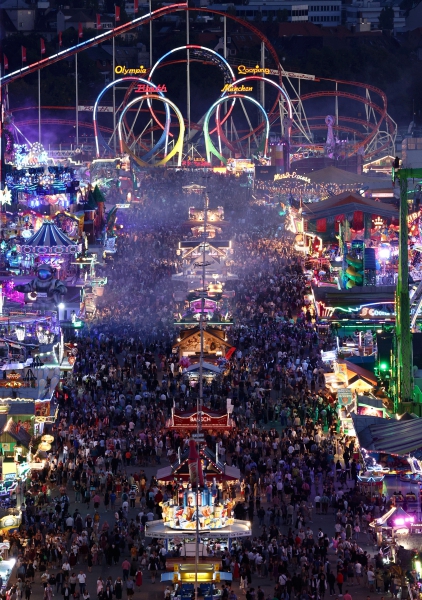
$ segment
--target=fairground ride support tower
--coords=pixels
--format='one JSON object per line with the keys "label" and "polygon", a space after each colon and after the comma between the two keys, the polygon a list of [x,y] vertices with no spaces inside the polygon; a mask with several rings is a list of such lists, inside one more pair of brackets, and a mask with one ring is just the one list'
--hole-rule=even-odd
{"label": "fairground ride support tower", "polygon": [[412,336],[410,328],[409,268],[408,255],[409,251],[408,224],[408,179],[422,179],[422,168],[414,169],[393,168],[393,182],[399,180],[400,190],[400,215],[399,248],[399,266],[396,293],[396,331],[393,367],[394,379],[394,412],[401,414],[406,411],[413,412],[414,387],[413,374],[413,359]]}

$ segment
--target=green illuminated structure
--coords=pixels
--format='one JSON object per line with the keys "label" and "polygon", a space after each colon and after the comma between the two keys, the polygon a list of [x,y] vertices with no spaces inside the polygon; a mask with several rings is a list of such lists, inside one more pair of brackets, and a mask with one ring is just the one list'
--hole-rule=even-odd
{"label": "green illuminated structure", "polygon": [[412,336],[410,328],[410,300],[409,296],[408,231],[408,179],[417,179],[422,178],[422,168],[414,169],[393,169],[392,175],[394,183],[398,179],[400,186],[400,220],[399,243],[399,268],[396,292],[396,343],[394,355],[394,413],[412,412],[414,394]]}

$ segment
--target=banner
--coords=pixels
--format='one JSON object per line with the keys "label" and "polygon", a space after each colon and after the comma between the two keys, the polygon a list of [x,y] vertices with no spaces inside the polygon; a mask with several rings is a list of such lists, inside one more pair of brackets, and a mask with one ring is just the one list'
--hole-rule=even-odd
{"label": "banner", "polygon": [[78,26],[78,38],[82,38],[83,36],[83,30],[82,23],[79,23]]}
{"label": "banner", "polygon": [[120,21],[120,6],[115,5],[115,21],[116,23]]}
{"label": "banner", "polygon": [[22,46],[21,47],[21,54],[22,62],[26,62],[27,58],[26,52],[26,48]]}
{"label": "banner", "polygon": [[229,360],[235,351],[236,349],[235,347],[231,347],[227,352],[225,356],[226,359]]}
{"label": "banner", "polygon": [[[200,420],[203,429],[226,429],[230,426],[227,424],[228,420],[228,414],[222,416],[214,417],[204,412],[203,411]],[[173,427],[192,429],[196,429],[198,420],[198,413],[194,413],[187,416],[174,415],[173,420]]]}
{"label": "banner", "polygon": [[134,11],[136,15],[138,12],[138,0],[134,0]]}
{"label": "banner", "polygon": [[40,41],[41,51],[41,55],[44,55],[46,50],[45,47],[45,42],[43,38],[41,38]]}
{"label": "banner", "polygon": [[58,34],[59,47],[63,46],[62,45],[62,33],[60,30]]}
{"label": "banner", "polygon": [[255,179],[259,181],[274,181],[274,178],[277,173],[277,168],[278,167],[269,165],[267,166],[257,166],[259,165],[255,166]]}
{"label": "banner", "polygon": [[4,70],[8,70],[9,69],[9,65],[7,56],[4,54],[3,53],[4,69]]}
{"label": "banner", "polygon": [[97,30],[100,30],[102,27],[101,20],[101,16],[100,14],[96,14],[96,24]]}

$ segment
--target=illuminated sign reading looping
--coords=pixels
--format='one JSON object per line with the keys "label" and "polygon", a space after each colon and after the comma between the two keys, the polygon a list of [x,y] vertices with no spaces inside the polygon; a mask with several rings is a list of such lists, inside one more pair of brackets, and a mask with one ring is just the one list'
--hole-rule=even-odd
{"label": "illuminated sign reading looping", "polygon": [[128,68],[124,66],[118,64],[115,68],[115,73],[119,75],[139,75],[146,74],[147,70],[144,66],[140,65],[142,66],[135,68]]}
{"label": "illuminated sign reading looping", "polygon": [[254,67],[250,68],[243,65],[239,65],[241,66],[238,66],[238,74],[245,75],[250,74],[254,75],[259,74],[269,75],[272,71],[268,68],[264,68],[257,65]]}

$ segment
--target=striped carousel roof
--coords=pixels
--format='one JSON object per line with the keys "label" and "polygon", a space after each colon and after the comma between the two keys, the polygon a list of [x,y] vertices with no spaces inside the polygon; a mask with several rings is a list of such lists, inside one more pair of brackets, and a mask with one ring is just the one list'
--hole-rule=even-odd
{"label": "striped carousel roof", "polygon": [[52,222],[44,222],[38,231],[21,245],[20,249],[25,253],[39,253],[43,254],[70,253],[76,253],[81,250],[79,245],[70,239]]}
{"label": "striped carousel roof", "polygon": [[40,228],[32,237],[27,240],[25,245],[32,246],[45,246],[49,247],[60,246],[69,246],[74,245],[74,242],[67,237],[53,222],[44,222]]}

